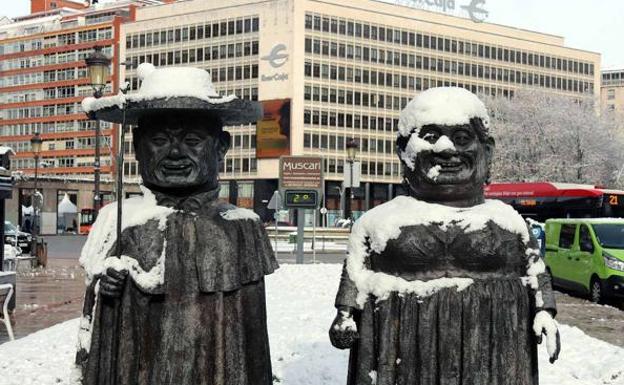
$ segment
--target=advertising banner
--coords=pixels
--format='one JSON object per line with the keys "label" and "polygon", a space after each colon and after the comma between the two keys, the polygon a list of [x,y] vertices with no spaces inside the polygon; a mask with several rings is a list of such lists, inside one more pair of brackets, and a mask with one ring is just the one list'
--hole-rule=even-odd
{"label": "advertising banner", "polygon": [[256,127],[256,155],[257,159],[277,158],[284,155],[290,155],[290,136],[291,112],[290,99],[281,99],[277,100],[262,101],[264,115],[263,119],[258,121]]}

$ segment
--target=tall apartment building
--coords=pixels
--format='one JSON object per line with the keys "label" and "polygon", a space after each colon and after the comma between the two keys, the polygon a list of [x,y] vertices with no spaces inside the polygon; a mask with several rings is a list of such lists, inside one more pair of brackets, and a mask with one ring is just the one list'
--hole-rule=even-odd
{"label": "tall apartment building", "polygon": [[[121,24],[133,19],[137,6],[162,3],[155,0],[128,0],[106,5],[87,7],[83,1],[55,0],[31,0],[31,15],[18,18],[0,26],[0,142],[16,151],[12,167],[28,173],[34,173],[34,155],[31,151],[30,139],[37,131],[44,140],[40,157],[40,165],[47,175],[92,175],[93,171],[95,138],[94,121],[89,121],[81,109],[80,101],[86,96],[92,95],[84,60],[93,50],[94,45],[101,45],[105,54],[112,58],[111,75],[105,93],[118,92],[119,66],[118,44]],[[111,176],[111,153],[116,145],[114,138],[115,129],[110,124],[102,122],[102,172],[104,176]]]}
{"label": "tall apartment building", "polygon": [[603,109],[609,111],[615,111],[619,113],[624,113],[624,69],[619,69],[617,70],[606,70],[602,71],[601,95],[601,104]]}
{"label": "tall apartment building", "polygon": [[[399,111],[418,91],[437,86],[459,86],[480,93],[510,96],[520,87],[534,87],[562,95],[577,96],[599,93],[600,83],[600,54],[566,47],[562,37],[487,23],[475,23],[466,19],[370,0],[233,0],[217,2],[189,0],[137,10],[135,22],[122,25],[121,57],[135,63],[150,62],[158,66],[196,66],[210,71],[218,92],[259,100],[290,99],[290,154],[321,156],[324,160],[326,206],[330,211],[329,222],[338,215],[341,182],[346,158],[345,144],[350,137],[359,142],[359,159],[362,163],[363,187],[358,190],[352,207],[357,213],[395,196],[400,189],[401,171],[394,144]],[[279,159],[256,157],[256,126],[229,127],[234,142],[221,172],[223,195],[264,215],[266,203],[277,186]],[[131,160],[125,167],[128,178],[137,177],[137,163]],[[138,83],[135,70],[130,69],[125,75],[135,91]]]}

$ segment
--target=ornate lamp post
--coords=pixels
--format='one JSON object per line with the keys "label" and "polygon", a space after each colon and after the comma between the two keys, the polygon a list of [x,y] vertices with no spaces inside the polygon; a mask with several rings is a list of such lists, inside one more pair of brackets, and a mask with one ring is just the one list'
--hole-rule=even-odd
{"label": "ornate lamp post", "polygon": [[42,141],[40,134],[36,132],[34,136],[30,140],[31,145],[31,149],[34,154],[35,162],[35,171],[34,188],[34,192],[31,198],[31,202],[33,209],[34,214],[33,221],[33,228],[32,241],[31,254],[36,254],[37,236],[39,232],[39,214],[40,204],[39,200],[38,183],[38,176],[39,156],[41,151]]}
{"label": "ornate lamp post", "polygon": [[353,223],[352,216],[351,205],[353,197],[353,165],[356,159],[358,147],[358,142],[352,138],[347,141],[346,145],[347,155],[347,162],[349,163],[350,173],[349,187],[345,191],[345,209],[344,211],[345,219],[349,219]]}
{"label": "ornate lamp post", "polygon": [[[111,59],[102,53],[102,46],[95,46],[92,54],[85,59],[88,71],[90,81],[90,85],[94,92],[94,97],[99,98],[102,96],[110,73],[110,67]],[[95,148],[94,171],[94,217],[96,217],[101,207],[100,186],[100,121],[96,119],[95,132]]]}

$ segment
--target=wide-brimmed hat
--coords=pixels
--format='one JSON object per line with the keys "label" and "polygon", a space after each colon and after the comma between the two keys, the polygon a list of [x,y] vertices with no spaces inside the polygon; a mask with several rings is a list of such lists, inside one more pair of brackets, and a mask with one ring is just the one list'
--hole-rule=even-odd
{"label": "wide-brimmed hat", "polygon": [[260,103],[253,101],[239,99],[235,95],[221,96],[217,93],[212,83],[210,73],[203,69],[188,67],[170,67],[157,69],[149,63],[143,63],[137,69],[137,74],[141,82],[138,92],[126,95],[121,93],[117,95],[98,98],[88,97],[82,100],[82,109],[92,118],[115,123],[123,123],[125,114],[125,124],[137,125],[140,118],[145,115],[157,113],[176,112],[192,114],[210,114],[219,117],[225,126],[254,123],[262,117],[262,108]]}

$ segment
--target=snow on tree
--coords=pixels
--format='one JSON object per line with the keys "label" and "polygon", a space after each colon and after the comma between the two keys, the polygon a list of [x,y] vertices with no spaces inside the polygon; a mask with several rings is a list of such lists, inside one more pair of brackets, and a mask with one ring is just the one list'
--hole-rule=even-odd
{"label": "snow on tree", "polygon": [[512,99],[485,97],[484,101],[490,111],[491,123],[490,129],[496,141],[496,147],[492,169],[492,181],[544,181],[582,183],[620,187],[624,184],[624,179],[622,171],[624,163],[624,134],[618,127],[616,117],[611,113],[598,111],[592,98],[574,98],[550,94],[535,90],[524,89],[518,91]]}

